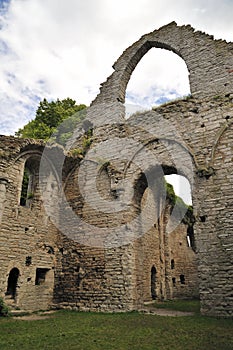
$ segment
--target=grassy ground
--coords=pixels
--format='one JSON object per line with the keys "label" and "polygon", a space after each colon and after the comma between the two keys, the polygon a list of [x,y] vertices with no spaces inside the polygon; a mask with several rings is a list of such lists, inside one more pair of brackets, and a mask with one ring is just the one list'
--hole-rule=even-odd
{"label": "grassy ground", "polygon": [[18,350],[53,350],[123,350],[233,350],[233,319],[219,319],[203,317],[197,315],[185,317],[164,317],[153,315],[141,314],[136,312],[117,314],[86,313],[67,311],[58,311],[48,319],[29,321],[21,320],[13,318],[0,318],[0,350],[7,350],[11,349]]}
{"label": "grassy ground", "polygon": [[173,310],[187,312],[192,312],[196,314],[199,314],[200,310],[200,301],[198,300],[169,300],[162,302],[156,301],[152,304],[148,305],[148,307],[153,308],[159,308]]}

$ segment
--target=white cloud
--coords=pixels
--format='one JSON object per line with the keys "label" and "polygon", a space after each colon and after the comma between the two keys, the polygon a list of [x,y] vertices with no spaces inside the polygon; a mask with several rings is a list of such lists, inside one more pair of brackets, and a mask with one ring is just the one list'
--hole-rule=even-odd
{"label": "white cloud", "polygon": [[[168,0],[137,0],[84,0],[12,0],[6,13],[0,11],[0,51],[1,55],[0,74],[0,133],[12,134],[32,118],[39,100],[45,97],[50,98],[64,98],[68,96],[77,100],[77,102],[89,104],[98,92],[99,86],[112,71],[111,66],[124,50],[142,35],[174,20],[179,24],[190,24],[196,28],[232,41],[233,25],[231,18],[233,6],[232,1],[226,0],[221,1],[181,0],[174,1]],[[128,88],[129,95],[134,97],[136,103],[151,103],[158,98],[160,93],[168,95],[175,90],[178,95],[186,94],[187,89],[187,74],[183,68],[174,61],[178,59],[175,54],[172,61],[163,57],[161,67],[161,54],[156,59],[152,53],[148,53],[136,69]]]}
{"label": "white cloud", "polygon": [[134,100],[147,108],[158,104],[167,100],[188,95],[190,92],[189,82],[188,78],[189,74],[186,64],[179,56],[169,51],[162,49],[151,49],[138,64],[132,75],[127,88],[127,97],[126,102],[131,103],[135,102]]}
{"label": "white cloud", "polygon": [[165,177],[167,182],[173,185],[174,191],[176,195],[182,198],[184,202],[188,205],[192,205],[191,187],[189,182],[185,177],[180,175],[173,174],[171,175],[166,175]]}

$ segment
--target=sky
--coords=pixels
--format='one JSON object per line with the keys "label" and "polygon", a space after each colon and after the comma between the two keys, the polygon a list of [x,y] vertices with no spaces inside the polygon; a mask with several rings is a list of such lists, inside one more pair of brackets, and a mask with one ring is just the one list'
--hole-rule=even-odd
{"label": "sky", "polygon": [[[0,0],[0,134],[12,135],[21,127],[34,117],[39,101],[45,97],[49,100],[69,97],[75,99],[79,103],[89,105],[98,93],[100,84],[113,72],[112,65],[125,49],[137,40],[143,35],[171,22],[176,21],[178,25],[190,24],[195,28],[214,35],[216,39],[225,39],[233,42],[233,0],[172,0],[65,0]],[[173,53],[159,49],[152,49],[144,57],[138,65],[133,73],[127,88],[126,106],[138,105],[145,110],[165,101],[189,94],[188,72],[185,64],[182,59]]]}

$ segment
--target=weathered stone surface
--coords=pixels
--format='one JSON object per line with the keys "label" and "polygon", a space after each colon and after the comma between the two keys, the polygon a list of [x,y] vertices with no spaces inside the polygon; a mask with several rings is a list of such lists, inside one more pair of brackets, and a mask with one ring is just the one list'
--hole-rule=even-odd
{"label": "weathered stone surface", "polygon": [[[217,40],[188,26],[179,27],[174,23],[146,35],[126,50],[114,65],[114,72],[102,86],[101,91],[88,110],[86,119],[93,129],[92,142],[88,151],[82,158],[67,156],[61,172],[58,165],[64,155],[60,148],[53,147],[39,186],[39,167],[44,148],[43,142],[0,136],[0,263],[0,296],[24,309],[41,309],[53,306],[85,310],[122,311],[142,308],[143,303],[153,299],[201,297],[202,313],[208,315],[233,316],[233,258],[232,219],[233,179],[232,162],[233,78],[233,44]],[[182,57],[186,63],[190,74],[191,98],[166,104],[148,112],[136,114],[126,121],[124,117],[124,102],[126,86],[136,65],[151,47],[158,47],[170,50]],[[163,176],[176,173],[187,177],[191,185],[195,222],[194,227],[195,251],[187,245],[187,233],[191,228],[174,214],[163,190]],[[34,196],[27,199],[25,205],[19,204],[25,166],[31,174],[30,187]],[[74,134],[74,138],[81,134],[81,127]],[[73,146],[81,145],[79,138]],[[12,286],[17,279],[15,292]]]}

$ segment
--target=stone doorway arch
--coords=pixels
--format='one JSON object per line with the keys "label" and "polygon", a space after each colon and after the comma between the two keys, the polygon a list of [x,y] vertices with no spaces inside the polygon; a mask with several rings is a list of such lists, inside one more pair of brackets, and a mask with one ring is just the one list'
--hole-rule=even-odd
{"label": "stone doorway arch", "polygon": [[151,294],[152,300],[155,300],[157,296],[156,289],[156,284],[157,280],[156,276],[157,272],[155,266],[153,265],[151,269]]}
{"label": "stone doorway arch", "polygon": [[19,269],[17,268],[13,268],[10,272],[8,278],[7,288],[6,295],[7,296],[10,298],[15,300],[17,295],[17,288],[18,280],[20,273]]}

